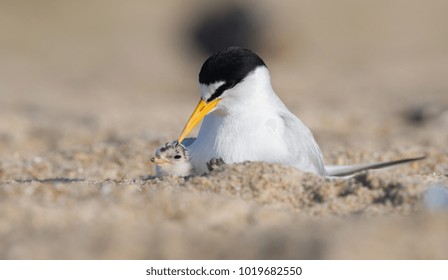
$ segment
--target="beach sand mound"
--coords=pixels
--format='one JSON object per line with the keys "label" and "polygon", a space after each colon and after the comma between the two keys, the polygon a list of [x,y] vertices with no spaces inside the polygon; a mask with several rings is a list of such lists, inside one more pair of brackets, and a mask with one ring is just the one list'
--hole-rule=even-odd
{"label": "beach sand mound", "polygon": [[1,258],[104,258],[109,259],[138,258],[184,258],[193,259],[216,258],[232,259],[239,258],[267,259],[300,258],[310,259],[331,258],[447,258],[446,237],[448,233],[448,213],[430,213],[423,209],[422,200],[426,187],[417,180],[404,175],[393,178],[385,173],[363,173],[350,179],[327,179],[277,164],[255,163],[244,163],[221,166],[207,175],[182,178],[156,178],[152,177],[120,180],[48,179],[9,182],[0,186],[0,216]]}

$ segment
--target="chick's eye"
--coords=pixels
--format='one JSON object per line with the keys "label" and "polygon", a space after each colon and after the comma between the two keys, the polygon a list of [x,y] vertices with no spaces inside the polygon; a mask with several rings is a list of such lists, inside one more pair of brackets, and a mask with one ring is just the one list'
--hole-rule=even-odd
{"label": "chick's eye", "polygon": [[179,155],[175,155],[174,158],[176,159],[180,159],[182,157]]}

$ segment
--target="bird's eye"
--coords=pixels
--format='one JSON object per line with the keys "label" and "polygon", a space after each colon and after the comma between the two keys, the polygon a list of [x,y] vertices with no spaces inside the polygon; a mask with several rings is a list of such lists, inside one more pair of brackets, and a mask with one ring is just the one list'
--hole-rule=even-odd
{"label": "bird's eye", "polygon": [[174,158],[176,159],[180,159],[182,157],[179,155],[175,155]]}

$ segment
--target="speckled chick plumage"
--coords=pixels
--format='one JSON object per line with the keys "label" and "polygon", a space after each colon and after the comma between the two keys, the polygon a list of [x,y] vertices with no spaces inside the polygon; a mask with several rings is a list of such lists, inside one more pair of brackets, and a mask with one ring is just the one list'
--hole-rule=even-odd
{"label": "speckled chick plumage", "polygon": [[155,156],[150,160],[156,164],[156,176],[159,177],[171,176],[172,177],[184,177],[193,174],[193,167],[190,161],[188,151],[182,144],[178,144],[176,140],[165,144],[157,149],[155,155]]}

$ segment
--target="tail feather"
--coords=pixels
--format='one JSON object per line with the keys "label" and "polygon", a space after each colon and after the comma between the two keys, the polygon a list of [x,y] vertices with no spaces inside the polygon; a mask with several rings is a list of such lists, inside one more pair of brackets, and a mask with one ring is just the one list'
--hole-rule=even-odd
{"label": "tail feather", "polygon": [[425,159],[427,156],[422,156],[420,157],[410,158],[391,161],[376,163],[371,163],[355,165],[345,165],[339,166],[333,165],[325,166],[327,172],[327,176],[343,177],[353,175],[359,172],[367,170],[371,170],[383,168],[396,165]]}

